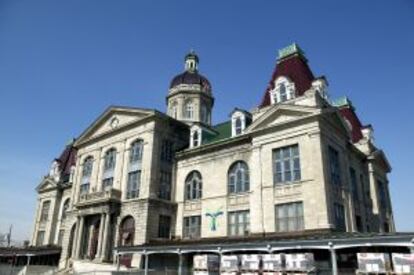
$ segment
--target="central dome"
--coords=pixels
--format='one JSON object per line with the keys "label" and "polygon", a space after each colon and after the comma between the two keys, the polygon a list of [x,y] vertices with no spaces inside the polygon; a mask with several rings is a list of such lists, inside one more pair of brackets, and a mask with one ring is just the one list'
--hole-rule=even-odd
{"label": "central dome", "polygon": [[202,75],[197,72],[199,71],[189,72],[191,71],[186,71],[178,75],[173,78],[170,84],[170,89],[182,84],[193,85],[199,85],[204,89],[210,90],[211,89],[211,85],[207,78]]}
{"label": "central dome", "polygon": [[190,51],[185,57],[185,71],[178,75],[173,78],[170,84],[170,90],[182,84],[187,85],[200,85],[201,90],[204,91],[211,92],[211,85],[207,78],[202,75],[198,72],[198,67],[199,59],[194,51]]}

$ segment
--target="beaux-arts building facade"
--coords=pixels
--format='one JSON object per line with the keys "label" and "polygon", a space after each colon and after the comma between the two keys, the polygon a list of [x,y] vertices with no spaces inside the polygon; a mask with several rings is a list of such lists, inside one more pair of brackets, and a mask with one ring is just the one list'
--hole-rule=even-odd
{"label": "beaux-arts building facade", "polygon": [[[210,82],[198,72],[198,56],[192,52],[185,57],[185,71],[172,79],[167,98],[167,114],[156,110],[111,106],[75,140],[67,145],[61,156],[53,162],[51,170],[37,188],[38,200],[32,243],[38,246],[53,244],[62,246],[61,267],[80,259],[102,262],[113,261],[113,247],[147,244],[155,241],[243,237],[268,234],[296,234],[309,231],[372,232],[395,232],[387,175],[391,169],[383,152],[373,144],[373,127],[361,123],[350,101],[346,98],[329,101],[326,78],[314,76],[301,49],[295,44],[279,51],[279,57],[261,103],[258,107],[250,111],[235,108],[226,122],[212,126],[213,94]],[[126,265],[139,265],[140,256],[125,261]]]}

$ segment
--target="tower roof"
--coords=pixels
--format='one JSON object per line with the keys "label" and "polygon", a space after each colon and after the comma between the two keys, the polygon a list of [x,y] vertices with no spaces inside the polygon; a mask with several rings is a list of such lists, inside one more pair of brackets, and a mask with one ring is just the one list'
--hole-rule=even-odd
{"label": "tower roof", "polygon": [[269,91],[275,88],[275,81],[278,77],[283,76],[288,78],[295,83],[296,91],[296,96],[300,96],[304,94],[304,92],[311,88],[312,82],[315,78],[309,66],[306,58],[301,48],[295,43],[284,48],[279,50],[279,54],[277,62],[268,85],[265,91],[260,107],[264,107],[270,105],[271,103]]}
{"label": "tower roof", "polygon": [[202,90],[206,90],[211,91],[211,85],[207,78],[198,72],[198,68],[199,58],[197,54],[192,50],[185,56],[185,71],[175,76],[172,80],[170,84],[170,89],[182,84],[193,85],[201,85]]}

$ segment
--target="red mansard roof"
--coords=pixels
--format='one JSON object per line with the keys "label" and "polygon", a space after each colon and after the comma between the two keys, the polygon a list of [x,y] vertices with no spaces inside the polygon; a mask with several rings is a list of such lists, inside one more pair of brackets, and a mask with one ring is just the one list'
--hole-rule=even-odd
{"label": "red mansard roof", "polygon": [[351,127],[351,138],[353,143],[357,142],[363,138],[362,130],[364,127],[355,111],[355,109],[353,106],[351,101],[346,97],[341,97],[343,98],[336,99],[333,103],[334,106],[338,108],[341,115],[344,119],[344,120],[349,122]]}
{"label": "red mansard roof", "polygon": [[312,82],[315,78],[311,70],[308,65],[305,57],[300,53],[296,53],[283,59],[279,59],[268,85],[262,100],[260,107],[265,107],[271,104],[269,91],[273,89],[275,80],[280,76],[284,76],[288,78],[295,83],[296,91],[296,96],[300,96],[304,94],[304,92],[311,88]]}
{"label": "red mansard roof", "polygon": [[352,126],[351,135],[352,142],[355,143],[362,139],[363,138],[362,131],[363,126],[358,117],[351,106],[346,106],[344,107],[340,107],[339,110],[341,114],[351,125]]}
{"label": "red mansard roof", "polygon": [[65,150],[61,153],[60,157],[56,159],[59,162],[62,175],[70,175],[71,170],[71,166],[75,165],[76,159],[76,154],[77,152],[76,148],[72,145],[73,143],[66,146]]}

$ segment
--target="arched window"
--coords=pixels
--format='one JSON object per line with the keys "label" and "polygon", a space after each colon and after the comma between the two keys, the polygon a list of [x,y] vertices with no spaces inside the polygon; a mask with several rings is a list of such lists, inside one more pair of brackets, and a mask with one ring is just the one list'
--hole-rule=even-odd
{"label": "arched window", "polygon": [[104,171],[113,170],[114,170],[116,162],[116,151],[113,147],[112,149],[108,150],[105,155],[104,166]]}
{"label": "arched window", "polygon": [[116,156],[117,152],[116,152],[115,148],[112,148],[107,151],[104,158],[104,164],[102,186],[102,190],[106,190],[110,189],[113,185],[114,175],[114,171],[116,163]]}
{"label": "arched window", "polygon": [[61,219],[62,221],[66,219],[67,215],[67,212],[69,208],[70,199],[68,199],[70,198],[66,199],[62,207]]}
{"label": "arched window", "polygon": [[92,173],[93,163],[93,158],[91,155],[84,160],[82,170],[82,176],[83,178],[90,177]]}
{"label": "arched window", "polygon": [[185,197],[187,200],[191,200],[200,199],[202,196],[202,179],[201,174],[197,171],[193,171],[187,176],[185,184],[186,188],[186,192]]}
{"label": "arched window", "polygon": [[129,216],[125,218],[124,218],[120,225],[120,231],[119,229],[120,235],[120,239],[119,237],[120,242],[120,246],[131,246],[134,244],[135,226],[135,222],[133,217]]}
{"label": "arched window", "polygon": [[279,87],[279,102],[283,102],[287,100],[288,98],[288,96],[286,86],[284,83],[281,83]]}
{"label": "arched window", "polygon": [[184,107],[184,110],[185,118],[190,119],[192,119],[194,116],[194,109],[192,101],[187,101]]}
{"label": "arched window", "polygon": [[87,193],[89,192],[90,184],[90,180],[92,172],[94,159],[92,158],[94,157],[90,156],[86,158],[85,157],[82,168],[82,176],[80,189],[80,193],[83,194]]}
{"label": "arched window", "polygon": [[228,189],[229,193],[236,193],[245,192],[249,191],[250,187],[249,176],[249,171],[248,167],[246,163],[242,161],[238,161],[231,166],[228,173]]}
{"label": "arched window", "polygon": [[142,156],[143,144],[142,140],[137,140],[131,144],[130,153],[130,158],[129,156],[130,163],[132,163],[137,162],[142,160]]}

